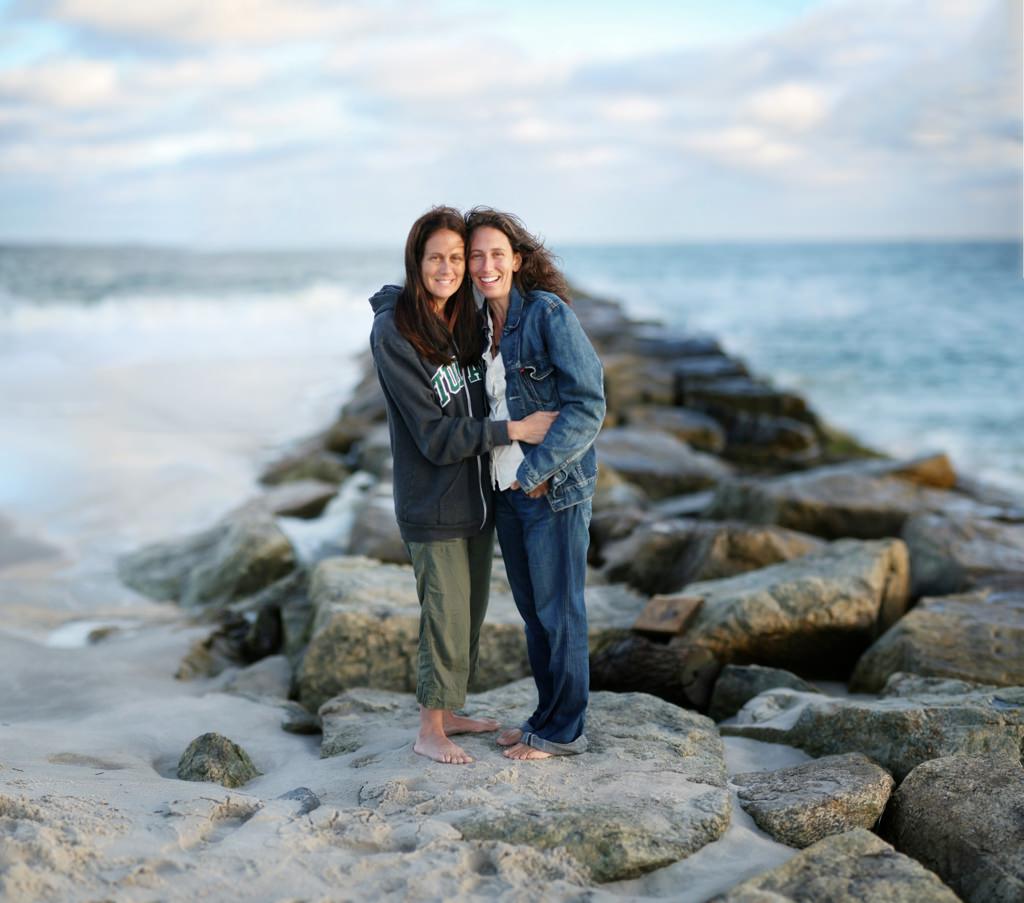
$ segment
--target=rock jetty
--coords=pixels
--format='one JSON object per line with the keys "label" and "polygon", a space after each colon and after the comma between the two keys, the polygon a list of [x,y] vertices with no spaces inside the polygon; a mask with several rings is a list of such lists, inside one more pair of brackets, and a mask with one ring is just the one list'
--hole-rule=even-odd
{"label": "rock jetty", "polygon": [[[543,874],[561,899],[584,898],[596,884],[631,878],[687,858],[725,835],[737,803],[776,841],[802,850],[783,865],[736,885],[716,899],[731,901],[821,899],[1020,900],[1024,881],[1019,822],[1024,796],[1020,767],[1024,725],[1024,502],[957,473],[944,453],[892,460],[835,429],[802,397],[759,376],[709,337],[668,335],[659,325],[630,320],[616,303],[581,295],[574,306],[604,361],[609,414],[598,443],[601,472],[594,509],[588,595],[593,693],[587,755],[522,768],[502,759],[485,736],[465,739],[475,763],[458,768],[426,762],[411,752],[418,611],[414,584],[390,505],[391,467],[383,399],[369,364],[335,422],[287,451],[261,474],[266,492],[199,533],[140,549],[120,561],[124,582],[155,599],[177,601],[210,630],[180,665],[181,679],[216,679],[215,688],[279,707],[286,731],[321,732],[320,755],[364,775],[357,795],[334,810],[361,837],[416,839],[386,842],[396,894],[409,891],[402,862],[434,848],[439,862],[468,855],[501,876],[503,893],[523,894]],[[532,691],[521,628],[499,559],[469,707],[514,724],[530,708]],[[281,518],[317,519],[340,491],[355,499],[343,554],[303,554],[291,544]],[[815,758],[800,766],[728,775],[722,738],[741,737],[796,747]],[[860,695],[835,694],[837,679]]]}

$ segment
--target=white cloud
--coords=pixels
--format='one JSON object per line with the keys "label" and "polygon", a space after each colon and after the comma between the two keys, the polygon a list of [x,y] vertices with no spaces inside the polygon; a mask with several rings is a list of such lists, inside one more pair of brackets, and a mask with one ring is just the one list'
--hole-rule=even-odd
{"label": "white cloud", "polygon": [[55,61],[42,65],[21,67],[0,72],[0,100],[6,96],[9,100],[33,102],[63,109],[79,109],[106,105],[117,96],[119,85],[119,74],[116,66],[109,62],[80,59],[78,60]]}
{"label": "white cloud", "polygon": [[750,115],[764,123],[794,130],[805,130],[821,122],[828,110],[827,94],[823,89],[813,85],[791,82],[755,92],[748,101],[747,106]]}
{"label": "white cloud", "polygon": [[551,154],[549,158],[551,165],[558,169],[590,169],[601,168],[617,162],[621,159],[621,153],[617,148],[605,146],[561,151]]}
{"label": "white cloud", "polygon": [[603,106],[603,113],[610,121],[629,124],[646,124],[653,123],[663,118],[665,114],[664,104],[654,99],[640,95],[635,94],[627,96],[609,99]]}
{"label": "white cloud", "polygon": [[[676,54],[604,60],[577,47],[563,55],[540,54],[486,17],[447,17],[428,5],[399,0],[386,6],[306,0],[161,0],[133,5],[112,0],[60,0],[50,7],[82,40],[67,53],[0,70],[0,170],[35,178],[38,192],[59,184],[63,193],[48,202],[56,212],[75,193],[127,202],[132,191],[145,206],[150,185],[160,184],[167,205],[218,191],[213,172],[231,173],[231,202],[250,186],[255,203],[316,207],[326,188],[367,198],[405,191],[410,206],[462,195],[474,203],[503,183],[512,206],[528,200],[563,224],[575,209],[583,228],[600,221],[628,230],[629,212],[595,215],[606,204],[645,209],[644,228],[681,229],[677,194],[696,191],[743,211],[731,218],[772,233],[781,202],[811,221],[819,190],[829,192],[832,228],[848,209],[947,190],[951,199],[985,197],[995,210],[997,193],[975,189],[982,177],[1010,183],[1019,177],[1019,5],[1000,0],[986,16],[967,4],[894,0],[829,3],[791,25],[738,46],[690,47]],[[119,52],[104,54],[96,32],[115,42]],[[132,36],[161,40],[160,52]],[[333,227],[325,220],[306,224],[313,230]]]}
{"label": "white cloud", "polygon": [[735,164],[747,167],[770,168],[789,163],[801,157],[802,153],[799,147],[775,139],[762,130],[749,126],[735,126],[718,130],[700,131],[683,138],[681,144],[684,149],[698,152],[718,162]]}
{"label": "white cloud", "polygon": [[314,38],[360,27],[376,19],[372,8],[361,3],[325,2],[314,0],[142,0],[135,2],[120,0],[57,0],[52,9],[60,20],[106,32],[193,43],[237,42],[263,44],[290,40]]}

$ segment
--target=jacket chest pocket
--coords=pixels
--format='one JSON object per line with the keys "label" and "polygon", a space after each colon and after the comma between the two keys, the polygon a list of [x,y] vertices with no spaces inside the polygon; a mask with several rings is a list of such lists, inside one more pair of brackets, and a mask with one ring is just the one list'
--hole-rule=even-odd
{"label": "jacket chest pocket", "polygon": [[554,369],[550,361],[545,357],[539,357],[530,361],[522,363],[519,369],[520,380],[528,397],[545,409],[554,410],[559,408],[559,400]]}

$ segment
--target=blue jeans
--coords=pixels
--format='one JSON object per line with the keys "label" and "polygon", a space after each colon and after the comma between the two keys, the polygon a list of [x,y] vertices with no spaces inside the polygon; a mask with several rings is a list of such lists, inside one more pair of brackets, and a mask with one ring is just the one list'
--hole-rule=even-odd
{"label": "blue jeans", "polygon": [[589,659],[587,620],[584,597],[591,504],[590,499],[555,512],[546,498],[531,499],[520,489],[495,493],[496,527],[510,585],[518,609],[524,621],[528,654],[538,693],[537,708],[523,726],[525,743],[556,755],[585,751],[587,743],[583,733],[589,693]]}

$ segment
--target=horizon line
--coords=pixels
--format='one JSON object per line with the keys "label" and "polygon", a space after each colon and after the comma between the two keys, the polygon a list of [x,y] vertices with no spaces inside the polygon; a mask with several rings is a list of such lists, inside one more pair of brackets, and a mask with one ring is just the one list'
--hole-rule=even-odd
{"label": "horizon line", "polygon": [[[1024,244],[1022,235],[974,235],[952,236],[903,235],[899,236],[852,236],[724,237],[720,236],[643,239],[613,239],[595,240],[579,239],[557,240],[542,236],[545,245],[554,250],[559,248],[660,247],[723,245],[749,246],[826,245],[901,245],[1004,244]],[[29,239],[0,235],[0,249],[123,250],[145,250],[203,254],[290,253],[393,251],[402,247],[404,241],[359,243],[343,241],[327,243],[291,244],[256,243],[250,244],[229,243],[191,244],[183,242],[136,240],[98,240],[47,238]]]}

